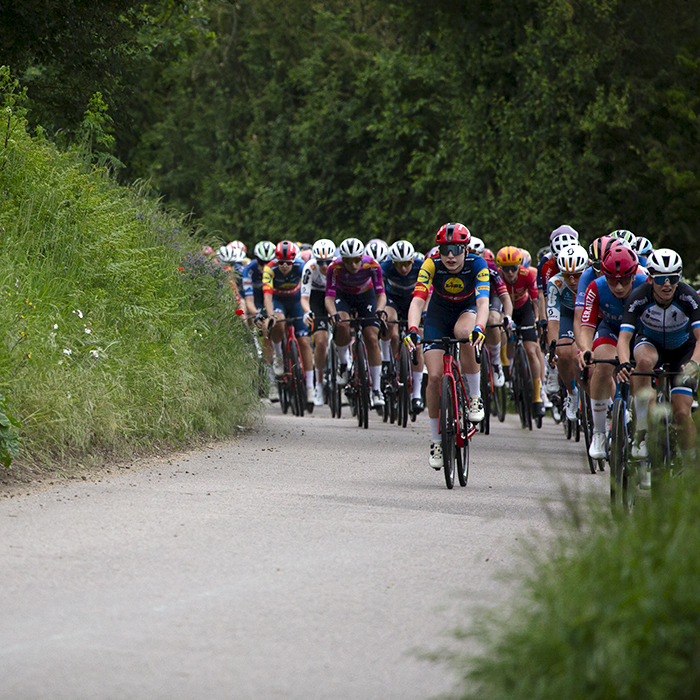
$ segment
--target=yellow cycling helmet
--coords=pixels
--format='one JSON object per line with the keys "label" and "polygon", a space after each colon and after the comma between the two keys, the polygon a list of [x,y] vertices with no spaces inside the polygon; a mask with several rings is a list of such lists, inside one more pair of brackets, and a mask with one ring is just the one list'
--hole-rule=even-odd
{"label": "yellow cycling helmet", "polygon": [[499,250],[496,256],[496,264],[500,267],[521,265],[523,261],[523,253],[518,247],[512,246],[506,246]]}

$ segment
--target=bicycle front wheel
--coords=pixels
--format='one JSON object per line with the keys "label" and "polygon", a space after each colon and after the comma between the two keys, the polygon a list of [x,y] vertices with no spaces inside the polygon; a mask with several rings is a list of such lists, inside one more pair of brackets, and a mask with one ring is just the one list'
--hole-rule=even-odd
{"label": "bicycle front wheel", "polygon": [[614,511],[629,513],[634,508],[634,489],[631,485],[629,455],[629,437],[627,431],[625,402],[618,397],[613,404],[610,445],[610,488],[611,506]]}
{"label": "bicycle front wheel", "polygon": [[459,434],[458,441],[462,445],[456,444],[457,473],[460,485],[464,488],[467,484],[469,469],[469,434],[471,426],[468,415],[469,407],[468,400],[461,384],[457,383],[458,413],[457,417]]}
{"label": "bicycle front wheel", "polygon": [[405,428],[407,425],[410,409],[411,397],[411,373],[410,354],[406,346],[402,343],[399,351],[398,374],[398,416],[397,421],[399,426]]}
{"label": "bicycle front wheel", "polygon": [[456,440],[456,419],[454,407],[455,403],[455,386],[451,377],[443,375],[440,399],[440,427],[443,457],[443,467],[447,488],[452,489],[454,485]]}
{"label": "bicycle front wheel", "polygon": [[356,398],[358,426],[367,429],[368,427],[369,403],[370,390],[369,379],[369,369],[365,345],[359,333],[356,343]]}
{"label": "bicycle front wheel", "polygon": [[297,342],[294,340],[290,344],[286,367],[288,376],[290,377],[291,389],[291,402],[293,415],[303,417],[306,403],[306,394],[304,373],[301,364],[300,354]]}
{"label": "bicycle front wheel", "polygon": [[481,395],[484,407],[484,419],[480,422],[479,431],[487,435],[490,433],[490,426],[491,408],[493,388],[492,373],[490,354],[487,347],[485,345],[482,349],[480,369],[480,385]]}
{"label": "bicycle front wheel", "polygon": [[598,460],[595,460],[590,456],[589,451],[592,439],[593,425],[592,411],[589,397],[585,392],[582,387],[579,387],[579,402],[582,426],[586,453],[590,472],[596,474]]}

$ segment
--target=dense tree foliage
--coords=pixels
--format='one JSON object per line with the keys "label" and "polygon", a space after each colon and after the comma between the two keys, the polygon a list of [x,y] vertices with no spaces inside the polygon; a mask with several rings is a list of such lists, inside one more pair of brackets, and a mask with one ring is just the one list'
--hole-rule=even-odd
{"label": "dense tree foliage", "polygon": [[[298,0],[201,1],[186,5],[167,0],[136,10],[125,0],[100,3],[125,33],[89,56],[120,57],[118,74],[105,73],[106,86],[91,78],[85,84],[104,93],[114,121],[118,158],[127,165],[122,177],[149,177],[172,205],[195,214],[225,240],[290,237],[310,241],[321,236],[408,237],[426,248],[434,231],[446,220],[461,220],[493,248],[511,241],[537,249],[546,242],[549,231],[564,221],[576,226],[586,241],[620,226],[682,251],[689,272],[696,271],[700,248],[693,227],[700,214],[700,185],[695,165],[700,154],[697,108],[700,77],[700,8],[684,0],[561,0],[423,1],[337,0],[312,4]],[[64,62],[66,74],[76,81],[81,72]],[[36,49],[34,68],[47,59]]]}

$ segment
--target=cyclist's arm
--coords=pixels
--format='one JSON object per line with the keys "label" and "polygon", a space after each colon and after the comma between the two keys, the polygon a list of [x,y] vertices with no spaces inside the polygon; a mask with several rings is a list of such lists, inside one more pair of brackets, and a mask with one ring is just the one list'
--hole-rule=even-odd
{"label": "cyclist's arm", "polygon": [[407,318],[409,328],[418,327],[421,325],[421,317],[426,301],[421,296],[414,296],[409,307]]}
{"label": "cyclist's arm", "polygon": [[630,362],[631,353],[630,350],[630,344],[633,336],[633,332],[626,330],[620,330],[618,335],[617,354],[620,364],[622,364]]}
{"label": "cyclist's arm", "polygon": [[480,326],[482,330],[485,329],[488,322],[489,308],[489,297],[486,296],[476,298],[476,306],[477,310],[476,319],[476,325]]}
{"label": "cyclist's arm", "polygon": [[537,319],[544,319],[548,318],[546,310],[546,305],[545,294],[543,289],[539,289],[538,292],[537,314]]}
{"label": "cyclist's arm", "polygon": [[513,305],[512,300],[510,295],[507,291],[499,296],[503,306],[503,313],[507,316],[512,317],[513,313]]}
{"label": "cyclist's arm", "polygon": [[244,296],[246,311],[249,317],[254,317],[257,312],[257,308],[254,302],[254,297],[250,296]]}
{"label": "cyclist's arm", "polygon": [[324,301],[325,307],[329,317],[333,317],[336,313],[336,309],[335,302],[336,298],[335,295],[330,295],[326,294]]}
{"label": "cyclist's arm", "polygon": [[690,360],[700,365],[700,328],[697,327],[692,329],[695,340],[695,347],[692,355]]}
{"label": "cyclist's arm", "polygon": [[310,296],[307,296],[302,294],[300,298],[300,302],[304,313],[308,313],[310,310]]}
{"label": "cyclist's arm", "polygon": [[580,348],[581,344],[581,331],[582,327],[581,323],[581,319],[583,311],[583,307],[575,306],[574,312],[573,329],[575,339]]}
{"label": "cyclist's arm", "polygon": [[386,305],[387,298],[385,293],[380,293],[376,295],[376,311],[380,311],[385,309]]}

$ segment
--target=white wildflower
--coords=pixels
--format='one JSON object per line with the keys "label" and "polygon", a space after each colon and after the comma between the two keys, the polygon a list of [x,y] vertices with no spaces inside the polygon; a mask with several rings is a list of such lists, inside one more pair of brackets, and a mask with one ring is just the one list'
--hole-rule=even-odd
{"label": "white wildflower", "polygon": [[93,349],[91,350],[90,351],[90,355],[95,358],[99,358],[99,354],[97,350]]}
{"label": "white wildflower", "polygon": [[70,349],[63,349],[63,353],[66,355],[70,356],[72,354],[72,350]]}
{"label": "white wildflower", "polygon": [[91,329],[87,327],[85,327],[85,329],[84,329],[86,334],[90,334],[91,333]]}
{"label": "white wildflower", "polygon": [[[53,330],[57,330],[59,328],[58,324],[54,324],[53,328],[55,329]],[[55,335],[54,333],[53,335]]]}
{"label": "white wildflower", "polygon": [[60,365],[64,364],[63,363],[63,360],[59,360],[58,363]]}
{"label": "white wildflower", "polygon": [[73,313],[79,315],[77,316],[81,319],[83,318],[83,314],[81,310],[77,309],[79,310],[74,310]]}

